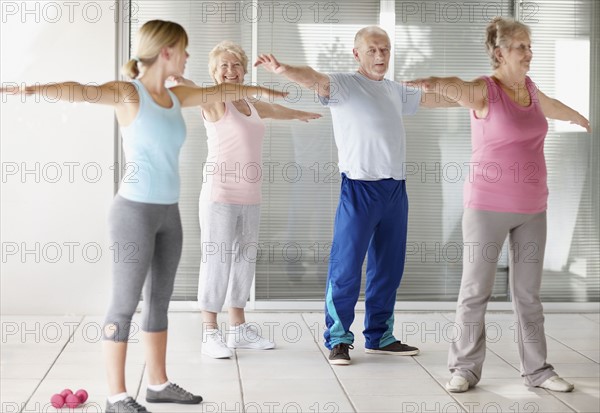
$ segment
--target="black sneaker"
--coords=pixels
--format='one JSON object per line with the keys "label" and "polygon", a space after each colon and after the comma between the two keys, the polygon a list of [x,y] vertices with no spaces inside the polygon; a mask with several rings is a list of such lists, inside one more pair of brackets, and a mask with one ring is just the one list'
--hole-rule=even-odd
{"label": "black sneaker", "polygon": [[330,354],[328,358],[330,364],[335,365],[349,365],[351,360],[349,354],[349,350],[354,348],[353,346],[345,343],[341,343],[331,348]]}
{"label": "black sneaker", "polygon": [[404,344],[399,341],[396,341],[386,346],[376,349],[372,349],[366,348],[364,352],[371,354],[399,355],[402,356],[413,356],[419,354],[420,350],[418,348]]}
{"label": "black sneaker", "polygon": [[147,388],[146,401],[149,403],[166,403],[189,404],[199,404],[203,400],[201,396],[194,395],[173,383],[169,383],[169,385],[164,389],[160,391],[154,391]]}
{"label": "black sneaker", "polygon": [[139,404],[131,397],[128,397],[123,400],[121,400],[113,404],[107,401],[106,406],[105,413],[150,413],[145,407]]}

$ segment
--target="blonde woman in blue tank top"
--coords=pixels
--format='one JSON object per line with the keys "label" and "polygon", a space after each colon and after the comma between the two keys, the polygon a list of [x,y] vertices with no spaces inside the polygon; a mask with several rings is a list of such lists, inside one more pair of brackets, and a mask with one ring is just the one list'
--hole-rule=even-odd
{"label": "blonde woman in blue tank top", "polygon": [[[179,86],[169,90],[164,85],[169,76],[182,76],[187,59],[188,37],[183,27],[176,23],[158,20],[144,23],[138,34],[137,55],[124,66],[123,71],[133,82],[115,81],[98,86],[91,86],[70,82],[0,90],[8,94],[51,94],[73,102],[89,102],[113,106],[123,135],[123,147],[128,163],[134,165],[136,173],[133,178],[123,181],[111,207],[109,221],[111,244],[128,253],[117,256],[129,258],[113,263],[112,297],[104,324],[104,345],[109,394],[105,412],[133,413],[149,411],[128,395],[125,385],[125,361],[131,321],[142,293],[144,297],[141,326],[145,343],[148,384],[145,401],[152,403],[199,404],[203,399],[168,381],[166,370],[167,329],[168,325],[167,312],[181,253],[182,233],[178,206],[179,192],[179,153],[186,136],[186,129],[180,108],[228,100],[238,100],[250,95],[261,94],[272,97],[283,97],[283,93],[259,87],[237,85],[217,86],[206,88]],[[132,246],[136,254],[131,256]]]}

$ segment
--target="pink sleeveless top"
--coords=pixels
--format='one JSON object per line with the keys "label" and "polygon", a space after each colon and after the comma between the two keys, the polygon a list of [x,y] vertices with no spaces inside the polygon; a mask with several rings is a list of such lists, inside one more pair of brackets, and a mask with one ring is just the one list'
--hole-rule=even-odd
{"label": "pink sleeveless top", "polygon": [[525,83],[531,98],[531,104],[526,107],[519,106],[489,77],[482,77],[487,82],[489,106],[488,115],[484,118],[479,118],[471,111],[472,154],[469,174],[464,187],[464,207],[468,208],[501,212],[520,213],[538,213],[546,210],[548,193],[546,164],[543,150],[548,124],[538,101],[536,87],[528,76]]}
{"label": "pink sleeveless top", "polygon": [[247,116],[237,110],[231,102],[225,102],[225,112],[222,118],[215,122],[210,122],[204,119],[204,123],[207,133],[208,153],[207,160],[203,168],[203,184],[200,199],[221,203],[250,205],[261,203],[262,163],[262,148],[265,129],[264,123],[251,103],[246,101],[250,108],[251,114]]}

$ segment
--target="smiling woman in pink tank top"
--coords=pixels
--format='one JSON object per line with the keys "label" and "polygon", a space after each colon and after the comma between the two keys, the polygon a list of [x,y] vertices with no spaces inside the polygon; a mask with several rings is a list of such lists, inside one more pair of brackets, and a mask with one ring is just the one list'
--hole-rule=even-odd
{"label": "smiling woman in pink tank top", "polygon": [[464,188],[463,241],[474,248],[471,252],[463,254],[463,272],[455,321],[462,334],[451,346],[448,361],[452,376],[445,388],[451,392],[463,392],[479,383],[485,356],[485,311],[492,292],[496,270],[497,257],[489,257],[489,246],[493,245],[499,253],[508,234],[510,247],[509,268],[509,284],[518,330],[521,373],[527,386],[544,388],[552,391],[569,392],[575,387],[557,375],[551,365],[546,362],[547,351],[540,291],[546,238],[547,174],[543,149],[548,127],[546,118],[570,121],[591,131],[588,120],[573,109],[541,92],[527,75],[533,54],[528,26],[514,20],[497,17],[490,22],[487,28],[486,46],[494,69],[492,76],[486,76],[467,82],[455,77],[421,79],[410,82],[426,91],[441,91],[448,100],[470,109],[472,149],[470,174]]}
{"label": "smiling woman in pink tank top", "polygon": [[[264,118],[307,121],[320,118],[320,114],[290,109],[280,105],[243,99],[237,101],[202,106],[202,114],[208,137],[208,156],[203,168],[203,184],[199,202],[202,254],[199,279],[198,303],[203,315],[203,333],[202,354],[215,358],[229,358],[233,355],[232,348],[261,349],[271,349],[276,346],[272,339],[263,337],[255,327],[246,323],[244,310],[254,278],[259,227],[262,175],[262,151],[265,129]],[[209,53],[209,71],[215,83],[242,84],[247,71],[248,59],[240,45],[224,40]],[[218,327],[217,314],[224,306],[228,307],[230,327],[226,343]],[[179,79],[184,84],[194,84],[188,80]]]}

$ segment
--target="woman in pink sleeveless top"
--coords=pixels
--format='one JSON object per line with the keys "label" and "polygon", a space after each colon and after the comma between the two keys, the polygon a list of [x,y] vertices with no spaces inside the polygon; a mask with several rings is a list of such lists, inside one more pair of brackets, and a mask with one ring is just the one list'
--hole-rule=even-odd
{"label": "woman in pink sleeveless top", "polygon": [[418,79],[410,83],[428,91],[441,91],[445,98],[471,110],[472,168],[464,188],[463,241],[474,248],[463,254],[463,271],[455,322],[461,334],[451,345],[448,362],[452,376],[445,388],[452,392],[463,392],[479,383],[485,356],[485,312],[493,287],[498,256],[507,235],[510,243],[509,270],[510,291],[518,329],[518,346],[521,363],[521,373],[527,385],[555,391],[570,392],[575,386],[558,376],[546,361],[547,351],[540,291],[546,238],[547,174],[543,148],[548,126],[546,118],[570,121],[591,131],[588,120],[571,108],[539,91],[528,76],[532,54],[529,27],[515,20],[496,17],[487,26],[486,46],[494,69],[493,74],[468,82],[455,77]]}
{"label": "woman in pink sleeveless top", "polygon": [[[198,298],[199,307],[203,312],[203,335],[202,353],[212,358],[228,358],[232,356],[232,348],[260,349],[271,349],[275,347],[274,341],[262,336],[254,326],[246,323],[244,311],[254,277],[258,239],[263,168],[262,161],[263,138],[265,131],[264,118],[307,121],[320,118],[320,114],[290,109],[280,105],[258,101],[254,103],[245,99],[224,104],[211,104],[202,106],[202,114],[208,137],[208,156],[203,168],[203,183],[199,204],[202,252],[199,281]],[[209,70],[212,78],[218,84],[225,83],[242,84],[247,71],[248,59],[243,49],[235,43],[225,41],[218,44],[209,54]],[[217,314],[224,306],[228,308],[231,329],[225,342],[217,324]]]}

